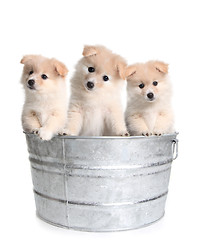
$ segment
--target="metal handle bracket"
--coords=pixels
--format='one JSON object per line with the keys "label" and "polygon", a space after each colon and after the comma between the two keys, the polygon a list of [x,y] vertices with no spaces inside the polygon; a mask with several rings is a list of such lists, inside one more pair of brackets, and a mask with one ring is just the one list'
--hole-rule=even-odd
{"label": "metal handle bracket", "polygon": [[172,160],[175,160],[178,156],[178,139],[174,139],[173,141],[172,139],[172,144],[173,142],[172,147],[173,156]]}

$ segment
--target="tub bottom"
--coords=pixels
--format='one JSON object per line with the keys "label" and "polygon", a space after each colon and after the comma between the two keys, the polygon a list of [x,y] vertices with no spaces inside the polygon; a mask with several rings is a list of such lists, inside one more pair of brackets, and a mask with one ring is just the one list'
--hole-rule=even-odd
{"label": "tub bottom", "polygon": [[56,226],[64,228],[90,232],[108,232],[130,230],[145,227],[160,220],[164,215],[165,204],[167,193],[157,198],[154,198],[141,203],[116,205],[100,206],[96,206],[76,204],[55,201],[36,194],[35,197],[37,212],[38,217],[46,222]]}
{"label": "tub bottom", "polygon": [[104,231],[100,229],[100,230],[89,229],[85,228],[86,229],[74,227],[69,227],[59,224],[57,224],[46,219],[40,216],[38,212],[36,210],[36,216],[41,220],[46,223],[56,227],[62,228],[70,230],[78,231],[89,232],[112,232],[127,231],[134,230],[147,227],[150,226],[155,223],[158,222],[164,217],[165,213],[165,211],[161,217],[153,222],[140,226],[136,228],[128,228],[124,229],[126,228],[119,229],[115,230],[117,229],[110,230],[112,229],[106,230],[104,230]]}

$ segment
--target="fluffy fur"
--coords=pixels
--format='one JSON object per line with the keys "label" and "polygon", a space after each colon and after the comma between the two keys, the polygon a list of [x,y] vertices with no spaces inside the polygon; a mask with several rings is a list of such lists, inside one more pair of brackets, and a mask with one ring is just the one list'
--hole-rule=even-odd
{"label": "fluffy fur", "polygon": [[170,82],[168,78],[168,65],[162,62],[158,61],[150,61],[143,64],[137,64],[129,66],[126,71],[127,83],[127,92],[128,98],[127,107],[125,115],[127,127],[131,135],[159,135],[173,132],[173,114],[171,106],[171,87]]}
{"label": "fluffy fur", "polygon": [[[64,131],[65,134],[70,135],[98,136],[105,135],[127,136],[128,135],[124,119],[122,106],[120,98],[120,92],[122,87],[125,82],[125,73],[126,63],[124,59],[102,46],[85,46],[83,52],[83,57],[77,64],[75,73],[71,80],[71,97],[69,107],[67,127]],[[89,72],[89,68],[94,68],[94,72]],[[88,88],[90,83],[92,88]],[[104,79],[105,76],[106,82]]]}
{"label": "fluffy fur", "polygon": [[21,82],[23,84],[25,91],[25,101],[22,114],[22,124],[24,131],[39,134],[40,138],[44,140],[49,140],[62,129],[65,125],[67,113],[66,98],[65,76],[66,76],[68,71],[64,64],[55,59],[49,59],[45,57],[38,55],[27,55],[22,58],[21,62],[24,66]]}

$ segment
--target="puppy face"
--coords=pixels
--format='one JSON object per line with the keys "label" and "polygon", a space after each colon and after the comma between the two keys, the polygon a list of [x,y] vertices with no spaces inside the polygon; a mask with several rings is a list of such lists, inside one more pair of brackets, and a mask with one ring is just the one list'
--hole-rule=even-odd
{"label": "puppy face", "polygon": [[165,97],[166,91],[170,91],[168,89],[167,75],[168,71],[168,64],[162,63],[164,62],[154,61],[149,61],[149,62],[142,64],[137,64],[129,66],[126,71],[126,75],[128,83],[127,89],[130,96],[133,96],[142,101],[151,103],[156,101],[164,95]]}
{"label": "puppy face", "polygon": [[85,46],[83,52],[83,57],[78,64],[76,68],[78,73],[80,74],[80,78],[81,83],[79,84],[83,85],[85,90],[89,92],[93,92],[100,91],[103,89],[109,89],[113,87],[117,87],[122,82],[123,84],[125,77],[124,73],[125,71],[126,63],[124,59],[117,55],[112,53],[111,51],[102,46]]}
{"label": "puppy face", "polygon": [[27,55],[22,58],[21,63],[24,64],[24,67],[22,76],[21,81],[24,86],[24,88],[33,93],[34,92],[46,92],[53,91],[60,81],[63,81],[68,71],[64,64],[55,59],[49,59],[39,55]]}

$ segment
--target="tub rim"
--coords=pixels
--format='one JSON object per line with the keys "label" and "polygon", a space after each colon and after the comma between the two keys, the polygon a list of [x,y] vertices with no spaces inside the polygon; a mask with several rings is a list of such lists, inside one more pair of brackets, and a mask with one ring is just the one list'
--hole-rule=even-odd
{"label": "tub rim", "polygon": [[[174,137],[176,138],[179,133],[180,132],[175,132],[173,133],[160,135],[160,136],[153,135],[149,136],[127,136],[129,137],[123,136],[77,136],[59,135],[55,135],[51,140],[55,138],[60,139],[121,139],[125,140],[130,139],[155,139],[166,138],[170,138]],[[24,131],[23,133],[26,135],[32,136],[30,135],[38,136],[37,134],[26,132]]]}

